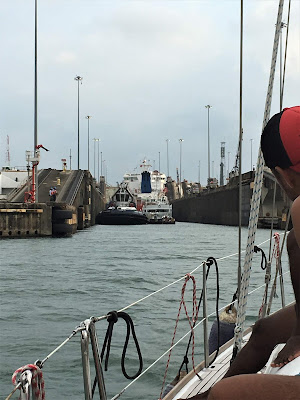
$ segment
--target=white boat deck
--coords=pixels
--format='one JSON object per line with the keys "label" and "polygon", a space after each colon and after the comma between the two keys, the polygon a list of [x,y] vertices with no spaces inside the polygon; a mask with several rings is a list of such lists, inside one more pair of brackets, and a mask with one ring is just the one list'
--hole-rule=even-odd
{"label": "white boat deck", "polygon": [[[229,367],[232,356],[232,348],[233,340],[221,347],[220,354],[212,366],[205,368],[204,361],[195,368],[200,378],[192,371],[181,380],[164,398],[164,400],[169,400],[186,399],[206,391],[221,379],[222,379]],[[249,339],[251,333],[247,329],[247,333],[244,338],[244,345]],[[212,356],[210,356],[210,360],[214,357]]]}

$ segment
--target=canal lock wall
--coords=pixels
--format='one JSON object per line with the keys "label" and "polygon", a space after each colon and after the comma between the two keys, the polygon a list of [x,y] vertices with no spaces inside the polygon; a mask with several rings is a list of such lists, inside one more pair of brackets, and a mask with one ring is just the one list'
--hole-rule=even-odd
{"label": "canal lock wall", "polygon": [[[71,171],[69,177],[61,180],[64,184],[59,187],[59,194],[57,203],[49,201],[37,203],[29,203],[9,201],[4,201],[0,202],[0,237],[5,238],[52,236],[68,236],[74,234],[77,230],[81,230],[89,227],[95,224],[95,219],[97,214],[104,209],[105,201],[89,171]],[[52,170],[48,176],[52,176],[52,183],[54,175],[60,182],[60,175],[63,178],[62,171]],[[43,182],[45,187],[54,186],[50,184]],[[41,188],[41,198],[43,194]]]}

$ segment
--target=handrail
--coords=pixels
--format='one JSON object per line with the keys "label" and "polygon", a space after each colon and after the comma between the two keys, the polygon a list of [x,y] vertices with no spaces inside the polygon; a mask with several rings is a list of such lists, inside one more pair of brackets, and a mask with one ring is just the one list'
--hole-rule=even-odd
{"label": "handrail", "polygon": [[[28,178],[27,178],[22,181],[25,183],[23,183],[18,187],[12,190],[8,195],[6,201],[11,202],[16,196],[21,195],[22,191],[24,191],[24,190],[28,184]],[[43,182],[44,182],[51,172],[52,171],[51,169],[49,170],[42,169],[39,173],[39,188]],[[31,178],[30,176],[30,180],[31,182]]]}
{"label": "handrail", "polygon": [[78,170],[77,175],[70,189],[69,195],[67,196],[66,201],[69,205],[73,205],[74,202],[81,184],[84,176],[84,171],[79,171]]}

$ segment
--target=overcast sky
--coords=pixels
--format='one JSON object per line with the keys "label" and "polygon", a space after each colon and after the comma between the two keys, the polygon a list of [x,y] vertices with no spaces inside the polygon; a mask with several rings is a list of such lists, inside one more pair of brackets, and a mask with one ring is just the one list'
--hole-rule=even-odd
{"label": "overcast sky", "polygon": [[[90,171],[94,173],[94,138],[100,138],[100,150],[103,156],[103,168],[110,183],[120,182],[125,172],[132,172],[145,157],[158,170],[160,153],[160,171],[167,173],[167,139],[169,139],[169,162],[170,174],[174,179],[180,162],[180,138],[184,139],[182,146],[182,174],[185,179],[197,181],[200,160],[201,183],[205,184],[207,176],[207,104],[211,104],[210,115],[211,160],[211,175],[219,175],[220,153],[220,141],[226,141],[226,163],[232,168],[238,144],[239,124],[239,60],[240,0],[38,0],[38,142],[51,150],[41,154],[40,168],[61,168],[61,159],[66,157],[69,165],[70,148],[72,153],[72,169],[77,168],[77,82],[73,79],[77,75],[84,77],[80,89],[80,168],[87,169],[87,124],[86,115],[90,115]],[[1,84],[0,107],[0,164],[6,165],[6,140],[9,135],[11,166],[25,166],[25,150],[33,148],[34,60],[34,0],[0,0],[1,63],[0,68]],[[278,4],[278,0],[244,0],[244,22],[243,171],[251,169],[250,139],[253,139],[253,164],[256,160],[268,82]],[[300,0],[292,0],[284,103],[284,107],[300,105]],[[279,62],[273,96],[272,114],[279,111]],[[287,21],[287,0],[283,20]],[[283,29],[283,43],[287,32]]]}

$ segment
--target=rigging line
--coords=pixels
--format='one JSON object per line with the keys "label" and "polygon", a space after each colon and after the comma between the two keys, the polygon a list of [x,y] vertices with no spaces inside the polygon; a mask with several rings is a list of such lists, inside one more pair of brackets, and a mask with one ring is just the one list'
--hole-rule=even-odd
{"label": "rigging line", "polygon": [[[247,299],[253,254],[255,238],[257,229],[262,187],[264,162],[263,155],[260,147],[257,161],[257,165],[251,202],[248,230],[248,235],[244,265],[244,269],[241,286],[241,290],[239,300],[239,304],[237,316],[237,328],[235,332],[235,342],[233,356],[234,359],[242,344],[242,334],[246,315]],[[283,6],[284,0],[279,1],[273,48],[269,80],[265,105],[262,129],[265,127],[270,117],[271,102],[272,98],[275,71],[279,40],[280,28],[282,18]]]}
{"label": "rigging line", "polygon": [[281,294],[282,306],[283,308],[285,305],[285,299],[284,286],[282,274],[282,254],[284,249],[284,245],[286,240],[288,228],[290,220],[291,214],[291,208],[290,206],[286,222],[285,229],[281,247],[280,252],[279,258],[280,268],[280,273],[279,277]]}
{"label": "rigging line", "polygon": [[[265,286],[265,282],[264,284],[256,288],[248,293],[249,295],[264,287]],[[288,273],[290,271],[287,271],[282,274],[278,276],[282,276]]]}
{"label": "rigging line", "polygon": [[283,97],[284,91],[285,77],[286,69],[287,51],[288,40],[289,30],[290,14],[291,4],[291,0],[289,0],[288,15],[287,24],[286,39],[285,48],[284,65],[283,75],[281,91],[280,97],[281,103],[282,104]]}
{"label": "rigging line", "polygon": [[240,112],[239,119],[239,197],[238,195],[239,200],[238,205],[239,205],[238,214],[239,225],[238,234],[238,262],[237,285],[238,293],[237,295],[239,300],[241,281],[241,275],[242,265],[241,257],[242,253],[241,249],[242,245],[242,213],[242,143],[243,139],[242,116],[242,100],[243,88],[242,84],[243,72],[243,0],[239,3],[241,4],[240,29],[240,99],[239,114]]}
{"label": "rigging line", "polygon": [[45,362],[54,354],[69,341],[71,340],[71,338],[75,336],[77,332],[78,332],[84,329],[85,328],[79,327],[77,327],[67,339],[66,339],[58,346],[46,357],[41,361],[36,361],[36,365],[37,363],[39,367],[42,368]]}
{"label": "rigging line", "polygon": [[277,183],[275,180],[273,194],[272,211],[271,220],[270,237],[269,252],[268,259],[269,263],[271,262],[272,244],[273,235],[274,221],[274,213],[275,205],[276,193],[277,187]]}

